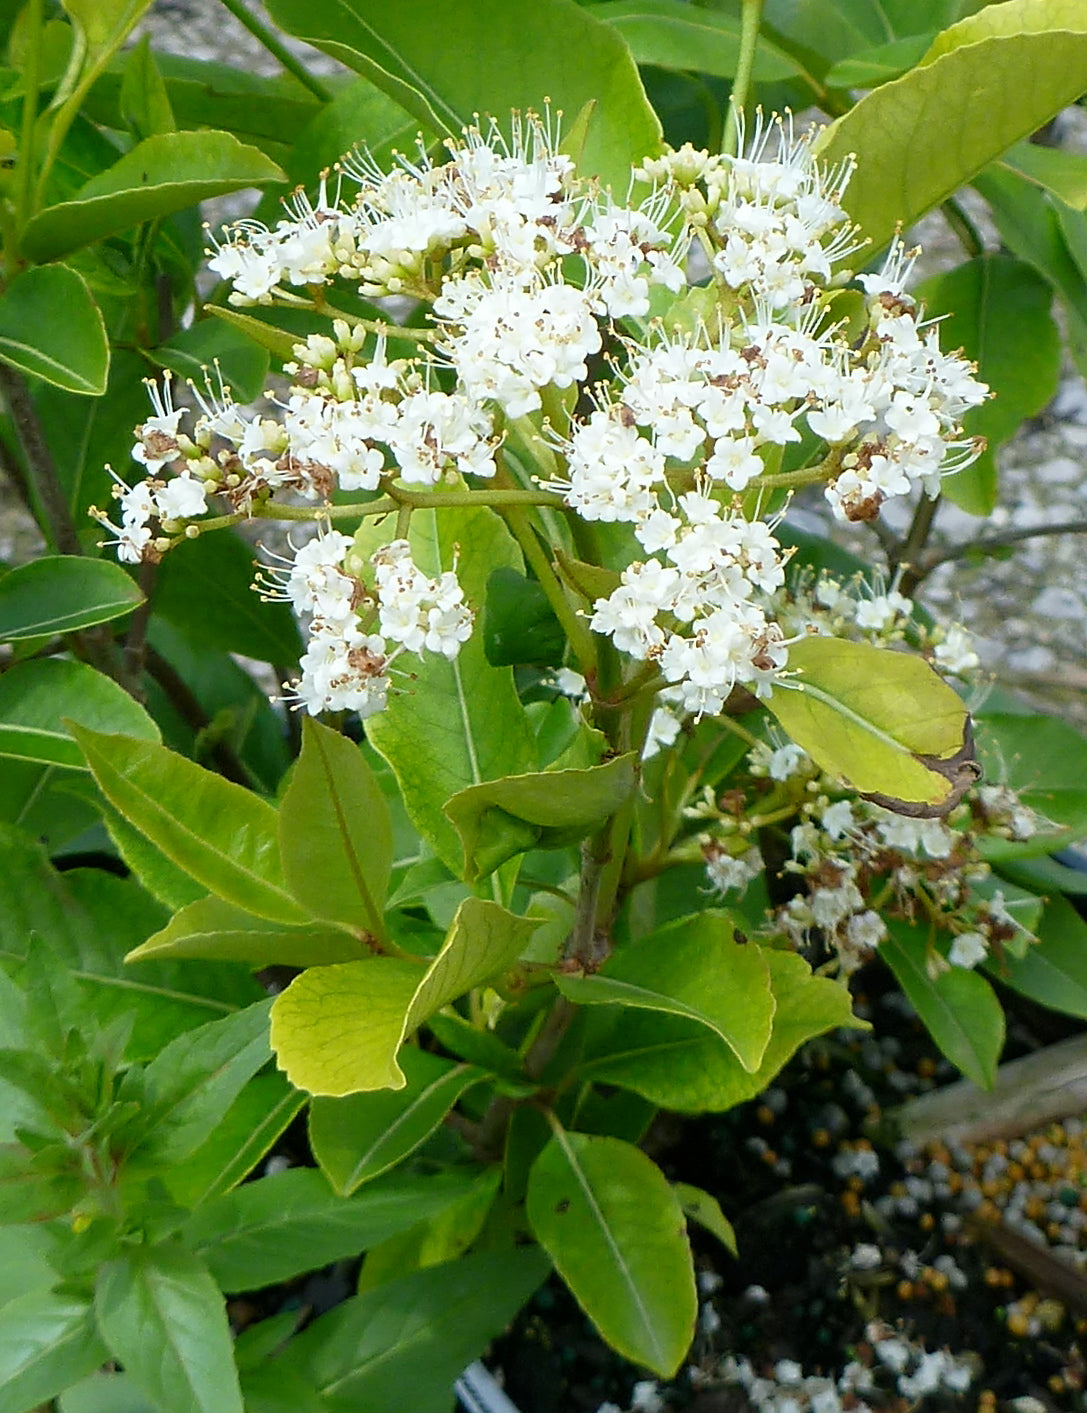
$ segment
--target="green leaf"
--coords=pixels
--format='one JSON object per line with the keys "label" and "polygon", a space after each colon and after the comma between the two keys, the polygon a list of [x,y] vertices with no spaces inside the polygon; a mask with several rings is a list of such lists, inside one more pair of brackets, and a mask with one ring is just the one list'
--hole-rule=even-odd
{"label": "green leaf", "polygon": [[[453,660],[429,653],[415,670],[411,690],[393,695],[386,710],[367,721],[367,735],[372,745],[393,766],[411,822],[456,876],[462,867],[463,851],[459,836],[443,811],[447,799],[470,786],[535,769],[535,744],[509,668],[494,668],[487,662],[480,635],[476,632]],[[486,583],[496,567],[520,567],[520,553],[501,519],[487,508],[441,512],[421,511],[412,515],[410,535],[414,560],[426,574],[435,575],[451,567],[458,553],[458,578],[470,603],[477,608],[483,603]],[[368,557],[374,547],[362,532],[355,538],[359,554]]]}
{"label": "green leaf", "polygon": [[317,180],[321,172],[335,163],[342,155],[362,142],[377,162],[386,163],[394,150],[407,150],[419,135],[419,121],[367,79],[359,79],[338,91],[299,133],[284,164],[292,181],[308,185]]}
{"label": "green leaf", "polygon": [[953,966],[932,976],[928,970],[929,952],[924,931],[891,920],[888,938],[881,943],[878,954],[887,962],[906,995],[943,1054],[980,1088],[992,1089],[1005,1033],[1003,1010],[990,984],[978,972]]}
{"label": "green leaf", "polygon": [[202,1206],[185,1225],[185,1238],[192,1249],[203,1256],[222,1288],[229,1292],[256,1289],[275,1284],[337,1260],[350,1258],[406,1229],[459,1198],[470,1188],[476,1171],[420,1176],[400,1174],[368,1185],[363,1192],[346,1199],[335,1192],[317,1169],[292,1168],[244,1185]]}
{"label": "green leaf", "polygon": [[307,919],[286,891],[279,854],[276,809],[252,793],[161,747],[75,727],[73,732],[105,797],[173,862],[206,887],[238,907],[278,922],[299,923]]}
{"label": "green leaf", "polygon": [[300,1370],[321,1395],[330,1413],[356,1413],[360,1410],[410,1409],[412,1413],[449,1413],[452,1385],[465,1366],[480,1355],[489,1341],[501,1333],[544,1278],[547,1267],[536,1247],[471,1255],[452,1263],[418,1271],[347,1301],[313,1322],[273,1364]]}
{"label": "green leaf", "polygon": [[680,1201],[656,1165],[636,1147],[619,1139],[556,1131],[531,1169],[525,1210],[534,1233],[579,1302],[613,1349],[667,1379],[676,1373],[693,1339],[697,1305],[693,1266]]}
{"label": "green leaf", "polygon": [[138,140],[176,130],[176,124],[165,85],[151,50],[149,37],[145,34],[129,52],[125,66],[120,95],[121,117]]}
{"label": "green leaf", "polygon": [[488,874],[512,856],[533,848],[567,848],[601,827],[632,795],[637,781],[637,756],[629,753],[596,767],[515,775],[473,786],[452,796],[443,809],[460,834],[464,850],[464,877],[471,883]]}
{"label": "green leaf", "polygon": [[59,659],[43,659],[17,664],[0,676],[0,756],[78,771],[87,771],[83,754],[72,735],[72,724],[97,730],[118,731],[143,741],[158,742],[158,727],[139,704],[114,681],[82,662]]}
{"label": "green leaf", "polygon": [[349,1196],[361,1185],[389,1170],[424,1142],[466,1090],[486,1077],[485,1071],[473,1066],[454,1064],[412,1047],[405,1048],[399,1060],[407,1085],[400,1090],[348,1095],[341,1098],[316,1098],[310,1103],[309,1134],[313,1153],[329,1181],[340,1195]]}
{"label": "green leaf", "polygon": [[828,128],[815,144],[820,159],[832,164],[855,152],[859,163],[842,204],[878,251],[900,226],[907,226],[947,197],[1015,143],[1030,135],[1087,89],[1087,20],[1079,0],[1005,0],[951,26],[938,36],[919,66],[874,90]]}
{"label": "green leaf", "polygon": [[102,316],[83,277],[63,264],[30,268],[9,284],[0,297],[0,359],[20,372],[41,379],[69,393],[98,397],[106,391],[110,360],[109,345]]}
{"label": "green leaf", "polygon": [[[592,16],[607,23],[623,37],[638,63],[710,74],[722,78],[734,78],[740,53],[740,20],[732,15],[690,5],[683,0],[605,0],[587,7]],[[756,82],[778,82],[804,76],[801,67],[786,53],[760,34],[752,74]]]}
{"label": "green leaf", "polygon": [[115,619],[132,612],[143,600],[143,595],[130,577],[116,564],[75,555],[44,557],[16,567],[0,577],[0,641],[7,642],[71,632]]}
{"label": "green leaf", "polygon": [[485,611],[482,630],[487,661],[494,666],[514,666],[522,664],[538,664],[557,666],[561,665],[566,643],[565,634],[541,585],[512,568],[503,567],[495,570],[487,581]]}
{"label": "green leaf", "polygon": [[55,1397],[71,1384],[91,1373],[108,1355],[97,1332],[89,1303],[75,1295],[45,1290],[31,1290],[5,1304],[0,1311],[0,1388],[4,1413],[27,1413]]}
{"label": "green leaf", "polygon": [[141,1097],[146,1113],[146,1135],[141,1148],[141,1160],[153,1162],[157,1167],[180,1161],[193,1152],[228,1110],[246,1084],[271,1056],[268,1041],[268,1001],[262,1001],[224,1018],[193,1029],[175,1038],[150,1062],[142,1076]]}
{"label": "green leaf", "polygon": [[243,334],[259,347],[284,360],[292,358],[294,346],[300,341],[299,337],[252,315],[208,303],[205,307],[205,312]]}
{"label": "green leaf", "polygon": [[827,71],[824,81],[829,88],[874,88],[898,77],[915,66],[923,57],[930,47],[935,31],[898,38],[859,52],[838,61]]}
{"label": "green leaf", "polygon": [[118,1372],[106,1372],[100,1370],[67,1390],[60,1398],[58,1404],[59,1413],[157,1413],[156,1406],[148,1402],[128,1375]]}
{"label": "green leaf", "polygon": [[1061,366],[1061,336],[1051,314],[1053,287],[1025,262],[1003,255],[986,254],[926,281],[916,292],[930,318],[941,319],[940,336],[944,348],[960,348],[966,357],[977,363],[979,377],[992,388],[993,399],[968,413],[963,424],[968,436],[984,435],[989,446],[971,466],[942,478],[941,493],[970,514],[989,515],[997,501],[997,473],[993,452],[1011,438],[1025,419],[1038,413],[1050,402],[1058,389]]}
{"label": "green leaf", "polygon": [[457,135],[481,113],[492,113],[504,125],[511,110],[541,109],[547,100],[571,122],[589,102],[595,104],[580,165],[586,175],[595,175],[625,196],[631,164],[659,146],[660,128],[643,92],[634,62],[620,37],[570,0],[537,0],[529,7],[512,7],[504,0],[419,0],[409,9],[372,0],[334,0],[320,8],[301,0],[272,0],[268,10],[279,25],[365,75],[432,131]]}
{"label": "green leaf", "polygon": [[[519,917],[488,901],[471,896],[461,903],[441,949],[424,972],[413,963],[385,957],[307,970],[274,1000],[272,1015],[272,1043],[278,1063],[295,1085],[316,1095],[338,1096],[382,1088],[402,1089],[407,1081],[395,1057],[403,1040],[443,1006],[514,964],[538,924],[536,920]],[[366,1015],[366,1026],[359,1026],[359,1015]]]}
{"label": "green leaf", "polygon": [[309,718],[303,724],[302,751],[280,806],[280,839],[284,873],[293,896],[309,915],[356,929],[365,929],[378,938],[384,935],[383,913],[393,857],[392,826],[384,795],[359,746],[333,730]]}
{"label": "green leaf", "polygon": [[1007,954],[1002,958],[991,957],[984,966],[991,976],[1020,994],[1061,1013],[1087,1019],[1087,924],[1073,906],[1064,898],[1054,897],[1047,903],[1038,930],[1039,943],[1028,947],[1021,960]]}
{"label": "green leaf", "polygon": [[51,261],[92,243],[235,190],[286,181],[285,172],[255,147],[242,144],[228,132],[186,131],[156,134],[141,141],[110,168],[89,180],[71,199],[43,209],[27,224],[21,241],[24,254],[35,261]]}
{"label": "green leaf", "polygon": [[724,1215],[717,1199],[697,1186],[676,1181],[672,1186],[687,1219],[696,1223],[715,1236],[733,1256],[739,1255],[733,1226]]}
{"label": "green leaf", "polygon": [[[151,354],[155,361],[203,388],[208,377],[221,375],[225,385],[242,404],[255,401],[262,395],[267,379],[270,363],[268,352],[258,346],[243,332],[225,321],[209,318],[202,318],[157,347]],[[220,543],[220,537],[215,536],[215,544]]]}
{"label": "green leaf", "polygon": [[770,1039],[775,1005],[771,991],[769,970],[761,949],[734,941],[732,922],[725,914],[708,911],[684,919],[617,951],[596,976],[585,977],[557,974],[554,981],[563,994],[577,1005],[620,1005],[683,1016],[709,1028],[728,1045],[748,1073],[758,1070]]}
{"label": "green leaf", "polygon": [[978,749],[989,782],[1007,785],[1016,793],[1022,803],[1039,814],[1037,833],[1024,842],[985,837],[980,844],[986,859],[1025,858],[1049,853],[1087,833],[1087,739],[1070,725],[1055,717],[1033,713],[1021,714],[992,712],[978,715]]}
{"label": "green leaf", "polygon": [[304,967],[357,960],[370,953],[355,935],[319,923],[295,927],[276,927],[267,920],[253,916],[213,895],[193,902],[176,913],[167,926],[158,931],[127,955],[126,961],[133,963],[160,958],[240,961],[260,966],[277,965]]}
{"label": "green leaf", "polygon": [[999,163],[1026,177],[1035,188],[1041,188],[1072,208],[1081,211],[1087,209],[1087,158],[1082,153],[1045,146],[1030,141],[1017,144],[1003,156]]}
{"label": "green leaf", "polygon": [[[776,1007],[770,1041],[757,1072],[746,1073],[731,1049],[706,1027],[679,1016],[642,1011],[623,1013],[614,1025],[590,1025],[586,1041],[586,1056],[578,1068],[581,1077],[628,1088],[659,1105],[682,1112],[724,1111],[762,1092],[803,1042],[838,1026],[864,1027],[852,1017],[849,990],[829,978],[813,976],[807,963],[797,954],[761,948],[769,970]],[[597,1012],[602,1023],[606,1014]]]}
{"label": "green leaf", "polygon": [[96,1290],[96,1313],[102,1336],[133,1382],[160,1408],[169,1408],[172,1413],[244,1413],[224,1302],[205,1262],[179,1245],[164,1245],[134,1249],[128,1255],[106,1264],[99,1272]]}
{"label": "green leaf", "polygon": [[825,637],[809,637],[790,648],[789,667],[800,673],[796,687],[776,687],[767,705],[790,736],[826,772],[843,778],[861,794],[877,796],[889,809],[911,806],[903,812],[940,815],[957,802],[956,787],[977,778],[970,766],[969,718],[961,699],[923,659],[866,644]]}

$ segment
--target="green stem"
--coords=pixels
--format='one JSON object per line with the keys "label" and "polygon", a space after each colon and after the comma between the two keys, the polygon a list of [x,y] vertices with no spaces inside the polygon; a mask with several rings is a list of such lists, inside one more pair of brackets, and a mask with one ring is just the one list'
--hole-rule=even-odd
{"label": "green stem", "polygon": [[20,234],[31,214],[36,130],[38,113],[41,69],[41,35],[43,23],[43,0],[31,0],[26,9],[26,54],[24,70],[26,89],[23,103],[16,202],[16,227]]}
{"label": "green stem", "polygon": [[310,74],[303,64],[288,50],[274,32],[247,8],[242,0],[221,0],[222,4],[277,61],[323,103],[331,102],[333,95],[317,78]]}
{"label": "green stem", "polygon": [[962,246],[968,258],[976,258],[984,254],[985,248],[983,239],[976,225],[959,202],[954,198],[949,198],[942,203],[942,211],[946,220]]}
{"label": "green stem", "polygon": [[742,0],[740,53],[726,120],[722,150],[729,155],[738,155],[739,125],[739,114],[745,111],[748,104],[756,49],[763,4],[763,0]]}
{"label": "green stem", "polygon": [[523,504],[507,503],[503,515],[565,632],[578,664],[578,669],[586,679],[596,679],[598,661],[596,643],[592,632],[573,607],[552,568],[550,560],[542,548]]}

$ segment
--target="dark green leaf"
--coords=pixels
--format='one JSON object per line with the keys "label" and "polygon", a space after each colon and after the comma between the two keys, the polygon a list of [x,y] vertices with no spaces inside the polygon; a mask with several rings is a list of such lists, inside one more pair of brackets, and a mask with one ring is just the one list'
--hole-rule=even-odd
{"label": "dark green leaf", "polygon": [[[735,77],[740,50],[740,18],[708,8],[692,6],[683,0],[605,0],[587,7],[592,16],[609,24],[623,37],[638,63],[699,72],[725,78]],[[803,76],[803,70],[786,52],[761,35],[755,55],[752,75],[756,82],[775,82]]]}
{"label": "dark green leaf", "polygon": [[143,595],[130,577],[118,565],[75,555],[44,557],[16,567],[0,578],[0,641],[5,642],[70,632],[112,620],[130,613],[143,599]]}
{"label": "dark green leaf", "polygon": [[71,735],[72,724],[96,730],[121,731],[134,738],[153,743],[159,740],[158,727],[139,704],[114,681],[83,662],[60,659],[43,659],[15,665],[0,677],[0,755],[24,761],[79,771],[88,769],[82,752]]}
{"label": "dark green leaf", "polygon": [[826,72],[825,81],[828,87],[871,89],[898,77],[915,66],[929,49],[935,30],[900,38],[861,51],[837,62]]}
{"label": "dark green leaf", "polygon": [[487,582],[483,637],[487,660],[494,666],[513,666],[524,664],[561,665],[565,645],[565,634],[540,584],[508,567],[496,569]]}
{"label": "dark green leaf", "polygon": [[1055,897],[1046,905],[1038,931],[1039,943],[1028,947],[1022,958],[990,956],[985,968],[992,977],[1032,1000],[1063,1013],[1087,1019],[1087,924],[1073,906],[1063,898]]}
{"label": "dark green leaf", "polygon": [[[181,375],[201,389],[211,377],[217,391],[220,374],[225,386],[241,404],[251,403],[261,396],[264,389],[270,364],[268,353],[227,322],[212,318],[203,318],[156,348],[152,355],[155,361]],[[218,545],[222,537],[217,536],[214,541]]]}
{"label": "dark green leaf", "polygon": [[145,34],[129,53],[125,66],[120,95],[120,115],[138,141],[157,134],[174,132],[176,125],[163,79],[151,51],[149,37]]}
{"label": "dark green leaf", "polygon": [[69,393],[98,397],[106,391],[110,360],[110,351],[102,316],[82,276],[62,264],[30,268],[6,287],[0,298],[0,358],[20,372],[41,379]]}
{"label": "dark green leaf", "polygon": [[1037,833],[1023,843],[987,836],[980,842],[984,855],[991,860],[1024,858],[1049,853],[1087,833],[1087,739],[1067,723],[1055,717],[1037,714],[983,713],[977,719],[979,752],[989,783],[1005,784],[1015,791],[1021,802],[1039,815]]}

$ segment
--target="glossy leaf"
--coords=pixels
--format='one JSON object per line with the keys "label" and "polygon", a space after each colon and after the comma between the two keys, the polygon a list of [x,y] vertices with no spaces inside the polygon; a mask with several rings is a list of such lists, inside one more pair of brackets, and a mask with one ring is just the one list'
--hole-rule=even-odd
{"label": "glossy leaf", "polygon": [[73,730],[100,788],[111,803],[174,863],[227,901],[243,909],[282,923],[305,922],[305,915],[286,891],[279,854],[276,810],[256,795],[159,746],[77,728]]}
{"label": "glossy leaf", "polygon": [[28,1291],[0,1307],[0,1387],[5,1413],[27,1413],[54,1398],[71,1384],[91,1373],[108,1355],[97,1331],[89,1303],[75,1295],[39,1289]]}
{"label": "glossy leaf", "polygon": [[162,133],[174,132],[176,125],[163,79],[151,50],[149,37],[145,34],[130,51],[125,65],[120,97],[121,117],[138,140]]}
{"label": "glossy leaf", "polygon": [[611,759],[607,764],[580,770],[560,770],[512,776],[470,787],[452,796],[443,810],[459,832],[464,848],[464,876],[470,883],[487,874],[511,857],[532,848],[565,848],[600,828],[633,794],[637,778],[637,756],[629,754]]}
{"label": "glossy leaf", "polygon": [[258,346],[240,330],[224,320],[203,318],[173,336],[153,351],[154,360],[203,389],[209,376],[216,378],[220,373],[224,383],[239,403],[253,402],[262,395],[267,379],[270,361],[267,351]]}
{"label": "glossy leaf", "polygon": [[[476,632],[453,661],[428,653],[415,670],[411,691],[393,695],[386,710],[367,721],[368,740],[393,768],[411,821],[451,871],[458,876],[463,864],[463,845],[442,808],[450,797],[473,785],[535,769],[535,747],[525,712],[518,698],[510,668],[493,668],[486,660],[480,635]],[[459,550],[457,576],[470,603],[477,608],[483,604],[486,583],[495,567],[520,567],[520,553],[500,518],[486,508],[467,511],[417,512],[412,516],[410,536],[415,563],[430,576],[450,568]],[[377,546],[364,539],[365,530],[357,538],[359,553],[367,555]]]}
{"label": "glossy leaf", "polygon": [[730,1048],[706,1027],[679,1016],[642,1011],[625,1012],[613,1026],[590,1024],[585,1055],[579,1070],[582,1077],[628,1088],[659,1105],[682,1112],[725,1111],[763,1091],[803,1042],[838,1026],[865,1027],[852,1017],[849,991],[838,982],[812,975],[807,963],[797,954],[763,948],[776,1006],[770,1040],[757,1072],[745,1071]]}
{"label": "glossy leaf", "polygon": [[293,182],[312,184],[320,173],[362,141],[377,161],[385,163],[394,150],[407,151],[420,133],[419,121],[367,79],[361,78],[334,93],[330,102],[324,105],[298,134],[283,164]]}
{"label": "glossy leaf", "polygon": [[1020,994],[1049,1008],[1065,1014],[1087,1019],[1087,925],[1076,909],[1064,898],[1054,897],[1046,905],[1038,931],[1038,943],[1028,947],[1021,960],[1006,954],[1002,959],[992,955],[985,966],[991,976]]}
{"label": "glossy leaf", "polygon": [[777,687],[767,704],[786,731],[827,773],[843,778],[860,793],[883,796],[879,803],[914,805],[935,814],[952,802],[961,758],[967,745],[968,717],[962,701],[923,659],[866,644],[825,637],[809,637],[790,648],[789,667],[798,671],[797,687]]}
{"label": "glossy leaf", "polygon": [[507,566],[495,570],[487,581],[485,611],[482,628],[487,660],[494,666],[515,666],[521,664],[542,664],[556,667],[561,664],[566,645],[565,634],[540,583]]}
{"label": "glossy leaf", "polygon": [[634,62],[619,36],[569,0],[536,0],[530,7],[512,7],[503,0],[419,0],[409,9],[372,0],[336,0],[317,8],[303,0],[271,0],[269,12],[283,28],[332,55],[367,77],[433,132],[457,135],[483,112],[504,119],[511,110],[542,109],[546,100],[571,123],[589,102],[595,104],[580,165],[583,172],[616,186],[617,195],[625,195],[631,163],[659,146],[660,127],[645,97]]}
{"label": "glossy leaf", "polygon": [[410,1409],[412,1413],[449,1413],[453,1383],[465,1366],[482,1353],[488,1342],[502,1332],[544,1278],[548,1266],[535,1247],[471,1255],[452,1263],[418,1271],[345,1302],[313,1322],[273,1364],[299,1370],[318,1391],[330,1413],[355,1413],[359,1410]]}
{"label": "glossy leaf", "polygon": [[[637,63],[704,73],[723,78],[734,78],[740,51],[740,20],[731,14],[691,6],[683,0],[606,0],[588,7],[592,16],[607,23],[624,38]],[[803,69],[783,50],[761,35],[754,59],[753,78],[758,82],[777,82],[803,76]]]}
{"label": "glossy leaf", "polygon": [[1030,135],[1087,89],[1087,18],[1078,0],[1005,0],[965,19],[939,34],[920,65],[870,93],[826,130],[816,144],[820,159],[833,163],[855,152],[859,163],[842,204],[876,251],[887,243],[897,226],[907,226],[947,197],[1015,143]]}
{"label": "glossy leaf", "polygon": [[63,265],[32,267],[10,283],[0,296],[0,359],[22,373],[40,379],[69,393],[98,397],[106,391],[110,360],[110,352],[102,316],[81,274]]}
{"label": "glossy leaf", "polygon": [[717,1199],[697,1186],[680,1182],[671,1184],[689,1222],[694,1222],[715,1236],[734,1257],[738,1254],[735,1230],[724,1214]]}
{"label": "glossy leaf", "polygon": [[304,967],[356,960],[370,953],[353,934],[319,923],[293,927],[278,927],[262,918],[249,914],[212,895],[183,907],[165,926],[128,954],[127,961],[133,963],[159,958],[241,961],[260,966],[277,965]]}
{"label": "glossy leaf", "polygon": [[143,595],[132,579],[117,564],[74,555],[44,557],[16,567],[0,577],[0,643],[71,632],[125,616],[143,601]]}
{"label": "glossy leaf", "polygon": [[385,928],[382,919],[393,857],[391,822],[383,792],[358,745],[310,718],[304,722],[302,751],[280,806],[280,840],[285,878],[294,897],[309,915],[382,936]]}
{"label": "glossy leaf", "polygon": [[825,80],[828,87],[843,88],[874,88],[900,76],[920,61],[930,47],[934,31],[895,39],[851,55],[836,62],[826,73]]}
{"label": "glossy leaf", "polygon": [[1004,1012],[991,986],[980,973],[954,966],[931,975],[925,931],[893,922],[889,926],[890,935],[880,946],[879,955],[889,965],[905,994],[943,1054],[980,1088],[992,1088],[1004,1039]]}
{"label": "glossy leaf", "polygon": [[72,725],[106,731],[122,731],[128,736],[153,743],[159,740],[158,727],[142,707],[114,681],[84,663],[62,659],[42,659],[14,665],[0,677],[0,756],[83,772],[88,768],[82,752],[72,735]]}
{"label": "glossy leaf", "polygon": [[596,975],[585,977],[557,974],[554,981],[564,995],[577,1005],[620,1005],[683,1016],[707,1027],[730,1047],[746,1071],[757,1071],[769,1043],[775,1006],[767,963],[761,949],[735,942],[731,922],[724,914],[705,912],[683,920],[619,950]]}
{"label": "glossy leaf", "polygon": [[973,515],[987,515],[994,509],[997,497],[997,475],[994,452],[1015,434],[1022,422],[1041,411],[1057,392],[1061,367],[1061,337],[1051,313],[1053,291],[1050,284],[1025,263],[1009,256],[986,254],[927,281],[916,290],[928,317],[940,319],[940,343],[947,349],[960,348],[966,357],[978,364],[978,377],[992,389],[993,399],[968,413],[963,424],[967,434],[985,436],[989,446],[973,464],[941,479],[942,494]]}
{"label": "glossy leaf", "polygon": [[[396,1059],[402,1041],[441,1007],[514,964],[537,925],[536,920],[519,917],[490,902],[470,896],[461,903],[442,947],[424,971],[414,963],[386,957],[307,970],[276,999],[272,1013],[272,1043],[278,1063],[295,1085],[316,1095],[338,1096],[382,1088],[402,1089],[407,1081]],[[359,1015],[366,1015],[366,1026],[359,1025]]]}
{"label": "glossy leaf", "polygon": [[407,1082],[403,1089],[312,1100],[308,1133],[315,1158],[338,1193],[349,1197],[357,1188],[395,1166],[426,1140],[466,1090],[486,1077],[486,1071],[473,1066],[452,1063],[412,1047],[405,1047],[399,1061]]}
{"label": "glossy leaf", "polygon": [[978,717],[978,748],[988,782],[1008,785],[1037,816],[1037,832],[1024,842],[985,837],[980,844],[987,859],[1021,858],[1050,853],[1087,833],[1087,739],[1072,726],[1053,716],[991,712]]}
{"label": "glossy leaf", "polygon": [[1000,164],[1026,177],[1033,186],[1045,190],[1072,208],[1082,211],[1087,208],[1087,156],[1079,152],[1046,146],[1032,142],[1022,142],[1015,146],[1000,159]]}
{"label": "glossy leaf", "polygon": [[81,247],[234,190],[286,181],[284,172],[258,149],[242,144],[230,133],[182,131],[156,134],[139,143],[111,167],[92,178],[71,199],[45,208],[28,223],[21,240],[24,253],[35,261],[52,261]]}
{"label": "glossy leaf", "polygon": [[611,1346],[626,1357],[668,1379],[676,1372],[693,1339],[697,1303],[692,1260],[679,1200],[656,1165],[636,1147],[618,1139],[565,1132],[559,1128],[532,1167],[528,1183],[526,1211],[532,1229],[578,1301]]}
{"label": "glossy leaf", "polygon": [[129,1254],[104,1265],[99,1272],[96,1291],[96,1311],[99,1328],[112,1355],[118,1359],[131,1379],[156,1405],[176,1413],[242,1413],[243,1408],[226,1311],[221,1295],[204,1262],[179,1244],[132,1249]]}
{"label": "glossy leaf", "polygon": [[334,1192],[321,1172],[310,1168],[292,1168],[244,1185],[200,1207],[185,1225],[187,1245],[203,1256],[222,1288],[229,1292],[254,1289],[284,1281],[337,1260],[350,1258],[402,1231],[461,1196],[469,1188],[476,1173],[417,1176],[400,1175],[368,1185],[364,1191],[348,1199]]}

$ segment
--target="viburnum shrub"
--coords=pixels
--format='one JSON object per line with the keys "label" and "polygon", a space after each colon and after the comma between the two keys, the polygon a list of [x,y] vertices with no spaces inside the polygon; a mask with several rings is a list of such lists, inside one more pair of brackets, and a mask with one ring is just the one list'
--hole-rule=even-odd
{"label": "viburnum shrub", "polygon": [[[367,76],[332,93],[245,11],[300,88],[266,90],[260,143],[296,175],[358,119],[363,140],[313,182],[210,235],[206,269],[220,284],[193,321],[197,236],[174,215],[196,200],[284,176],[267,152],[191,127],[192,74],[134,48],[112,90],[108,64],[142,7],[102,20],[66,5],[83,47],[32,134],[57,35],[33,0],[18,36],[33,58],[0,337],[17,477],[57,551],[0,579],[0,630],[13,647],[0,686],[12,916],[0,1001],[10,1031],[0,1076],[19,1102],[0,1164],[18,1232],[46,1223],[39,1285],[0,1308],[0,1372],[20,1413],[84,1378],[108,1400],[125,1384],[164,1410],[449,1408],[452,1382],[554,1267],[613,1348],[663,1377],[677,1372],[693,1338],[698,1299],[685,1216],[735,1247],[716,1195],[669,1180],[641,1145],[658,1110],[720,1113],[760,1093],[807,1039],[867,1022],[852,1015],[849,977],[884,961],[948,1057],[979,1084],[993,1083],[1004,1018],[990,979],[1083,1015],[1082,924],[1041,895],[1062,876],[1043,855],[1087,830],[1087,801],[1065,779],[1087,748],[1073,730],[990,697],[967,627],[935,620],[917,601],[937,497],[991,510],[991,449],[1052,393],[1050,285],[1028,261],[987,253],[959,205],[947,209],[972,258],[917,291],[904,225],[973,176],[1007,228],[1034,151],[985,167],[1087,87],[1087,31],[1054,1],[1011,0],[938,33],[926,58],[894,81],[811,79],[836,124],[808,129],[749,107],[759,5],[699,20],[730,40],[736,90],[714,133],[664,143],[613,5],[440,0],[399,8],[347,0],[333,29],[293,0],[270,3],[272,17]],[[302,1330],[289,1307],[230,1340],[222,1295],[266,1288],[366,1251],[359,1292]],[[128,124],[128,150],[74,192],[59,153]],[[981,332],[1029,309],[1040,368],[1010,371]],[[986,120],[976,93],[1028,52],[1040,80]],[[304,1161],[256,1168],[306,1107]],[[56,465],[74,401],[101,397],[109,415],[85,426]],[[28,318],[38,308],[71,321],[66,343]],[[800,498],[840,540],[798,528]],[[818,47],[802,23],[781,54]],[[151,412],[133,410],[148,363]],[[152,335],[167,305],[185,327]]]}

